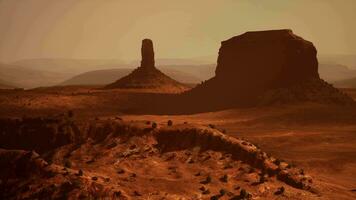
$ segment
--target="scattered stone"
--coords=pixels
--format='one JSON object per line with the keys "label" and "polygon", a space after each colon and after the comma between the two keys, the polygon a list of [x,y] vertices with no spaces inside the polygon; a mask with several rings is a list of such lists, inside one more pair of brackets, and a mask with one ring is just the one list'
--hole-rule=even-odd
{"label": "scattered stone", "polygon": [[125,170],[121,168],[120,167],[117,171],[118,174],[124,174],[125,172]]}
{"label": "scattered stone", "polygon": [[195,162],[193,158],[191,157],[190,156],[187,160],[187,163],[192,164]]}
{"label": "scattered stone", "polygon": [[109,149],[111,149],[117,146],[117,143],[115,142],[110,143],[107,147]]}
{"label": "scattered stone", "polygon": [[228,182],[228,175],[224,174],[226,175],[224,175],[218,179],[220,180],[220,181],[225,183]]}
{"label": "scattered stone", "polygon": [[209,189],[205,189],[207,190],[202,191],[202,194],[205,195],[210,194],[211,193]]}
{"label": "scattered stone", "polygon": [[66,159],[64,162],[64,166],[67,168],[71,168],[72,166],[72,165],[71,161]]}
{"label": "scattered stone", "polygon": [[173,125],[173,121],[172,120],[168,120],[167,124],[168,126],[172,126]]}
{"label": "scattered stone", "polygon": [[95,162],[95,159],[93,158],[91,159],[87,161],[86,160],[86,164],[90,164]]}
{"label": "scattered stone", "polygon": [[281,188],[280,186],[274,194],[277,195],[282,195],[285,191],[285,189],[282,185]]}
{"label": "scattered stone", "polygon": [[135,195],[133,196],[142,196],[139,192],[135,190],[133,194]]}
{"label": "scattered stone", "polygon": [[211,196],[210,200],[218,200],[220,197],[220,195],[213,195],[215,196]]}
{"label": "scattered stone", "polygon": [[120,197],[122,194],[122,192],[120,191],[115,191],[114,194],[116,197]]}
{"label": "scattered stone", "polygon": [[251,194],[244,189],[241,189],[239,197],[241,198],[239,199],[249,199],[253,196]]}
{"label": "scattered stone", "polygon": [[215,125],[211,124],[208,125],[208,126],[213,129],[217,128],[216,127]]}
{"label": "scattered stone", "polygon": [[238,186],[235,186],[234,189],[236,190],[238,190],[242,187]]}
{"label": "scattered stone", "polygon": [[223,196],[227,193],[226,190],[222,189],[221,188],[219,192],[221,197],[222,196]]}
{"label": "scattered stone", "polygon": [[83,172],[82,169],[79,169],[78,173],[74,174],[77,176],[83,176]]}
{"label": "scattered stone", "polygon": [[204,159],[203,157],[202,162],[209,160],[211,157],[210,155],[206,155],[208,156],[204,156]]}
{"label": "scattered stone", "polygon": [[226,162],[223,168],[224,169],[230,169],[234,167],[232,165],[229,161],[227,164]]}
{"label": "scattered stone", "polygon": [[207,176],[206,179],[203,180],[199,183],[204,184],[209,184],[210,183],[212,179],[211,176]]}
{"label": "scattered stone", "polygon": [[199,189],[199,190],[204,191],[207,189],[203,186],[202,185]]}
{"label": "scattered stone", "polygon": [[99,179],[95,176],[93,177],[92,178],[93,181],[97,181]]}
{"label": "scattered stone", "polygon": [[167,153],[166,155],[165,153],[165,157],[164,160],[167,161],[173,160],[176,156],[176,154],[174,153]]}

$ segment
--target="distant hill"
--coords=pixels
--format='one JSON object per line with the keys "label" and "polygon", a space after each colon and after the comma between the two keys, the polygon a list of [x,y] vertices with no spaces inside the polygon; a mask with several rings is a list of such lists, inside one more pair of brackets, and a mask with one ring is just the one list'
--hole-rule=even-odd
{"label": "distant hill", "polygon": [[356,77],[353,78],[344,80],[334,82],[333,84],[335,87],[342,88],[356,88]]}
{"label": "distant hill", "polygon": [[[15,84],[14,86],[19,87],[30,88],[42,86],[48,86],[62,84],[66,85],[89,84],[95,85],[98,84],[107,84],[117,79],[126,75],[139,65],[139,61],[128,64],[119,60],[83,59],[28,59],[26,60],[21,60],[8,64],[0,64],[0,78],[7,82]],[[216,62],[214,56],[185,59],[157,59],[158,68],[163,72],[173,78],[181,82],[188,83],[197,83],[210,78],[214,76],[215,72]],[[343,55],[329,56],[321,55],[319,58],[319,74],[325,80],[332,83],[356,77],[356,56],[348,55]],[[355,69],[351,67],[355,63]]]}
{"label": "distant hill", "polygon": [[51,72],[66,74],[73,76],[85,72],[102,69],[116,68],[120,67],[122,68],[127,65],[123,62],[119,60],[92,59],[61,59],[51,58],[49,59],[27,59],[21,60],[11,63],[13,65],[25,67],[28,69]]}
{"label": "distant hill", "polygon": [[8,89],[17,88],[12,85],[12,84],[2,80],[0,80],[0,89]]}
{"label": "distant hill", "polygon": [[59,73],[53,72],[43,71],[31,69],[24,67],[14,65],[2,64],[0,62],[0,78],[5,81],[13,84],[12,86],[16,87],[27,88],[31,88],[43,86],[48,86],[55,85],[61,82],[69,77],[68,74]]}
{"label": "distant hill", "polygon": [[[135,69],[131,69],[125,68],[123,69],[112,69],[96,70],[83,73],[73,77],[68,80],[67,80],[60,84],[61,85],[105,85],[113,82],[127,75]],[[168,75],[170,77],[180,82],[185,83],[190,83],[195,84],[200,82],[201,80],[193,75],[183,72],[174,69],[173,67],[171,68],[165,67],[167,68],[161,68],[160,70],[164,73]]]}
{"label": "distant hill", "polygon": [[160,65],[158,68],[165,72],[166,69],[175,70],[186,73],[186,74],[190,74],[196,77],[201,81],[210,79],[211,78],[215,75],[215,72],[216,64],[204,64],[200,65]]}
{"label": "distant hill", "polygon": [[351,69],[352,69],[356,70],[356,55],[348,54],[337,54],[333,55],[318,55],[319,63],[334,64],[340,64],[346,66],[347,66]]}
{"label": "distant hill", "polygon": [[348,67],[344,65],[338,64],[325,64],[321,63],[320,65],[319,63],[319,73],[321,77],[322,78],[327,81],[329,82],[333,82],[342,80],[349,79],[355,77],[356,77],[356,70],[351,69]]}

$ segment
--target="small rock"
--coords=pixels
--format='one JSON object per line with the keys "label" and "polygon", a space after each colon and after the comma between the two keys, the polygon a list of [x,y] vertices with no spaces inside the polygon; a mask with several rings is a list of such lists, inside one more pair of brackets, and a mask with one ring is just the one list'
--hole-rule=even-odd
{"label": "small rock", "polygon": [[77,176],[83,176],[83,172],[80,168],[78,172],[76,175]]}
{"label": "small rock", "polygon": [[213,195],[215,196],[211,196],[210,199],[211,200],[218,200],[220,197],[220,195]]}
{"label": "small rock", "polygon": [[238,186],[235,186],[234,189],[236,190],[238,190],[242,187]]}
{"label": "small rock", "polygon": [[202,184],[209,184],[211,181],[211,177],[209,176],[207,176],[206,179],[200,182]]}
{"label": "small rock", "polygon": [[277,195],[282,195],[285,191],[285,189],[282,185],[281,188],[280,186],[274,194]]}
{"label": "small rock", "polygon": [[208,189],[205,190],[201,192],[203,193],[201,194],[205,195],[210,194],[210,190]]}
{"label": "small rock", "polygon": [[221,188],[219,192],[221,197],[222,196],[223,196],[227,193],[226,190],[222,189]]}
{"label": "small rock", "polygon": [[125,170],[120,168],[117,170],[118,175],[119,174],[124,174],[125,172]]}
{"label": "small rock", "polygon": [[204,191],[207,189],[203,186],[199,188],[199,190]]}
{"label": "small rock", "polygon": [[134,194],[136,196],[142,196],[138,191],[134,191],[133,195]]}
{"label": "small rock", "polygon": [[114,194],[116,197],[120,197],[122,194],[122,192],[120,191],[115,191]]}
{"label": "small rock", "polygon": [[194,161],[192,157],[190,157],[187,159],[187,163],[192,164],[194,163]]}
{"label": "small rock", "polygon": [[92,180],[96,181],[97,179],[98,181],[98,178],[94,176],[93,178],[92,176]]}
{"label": "small rock", "polygon": [[228,176],[226,174],[224,175],[218,179],[222,182],[226,182],[224,183],[228,182]]}

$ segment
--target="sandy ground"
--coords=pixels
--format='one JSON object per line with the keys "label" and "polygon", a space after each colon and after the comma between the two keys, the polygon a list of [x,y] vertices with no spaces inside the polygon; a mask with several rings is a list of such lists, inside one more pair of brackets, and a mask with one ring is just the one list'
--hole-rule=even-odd
{"label": "sandy ground", "polygon": [[[314,177],[327,184],[325,193],[340,193],[340,199],[356,199],[356,106],[345,107],[341,106],[321,105],[308,103],[288,106],[284,105],[268,107],[236,109],[225,110],[221,111],[188,115],[130,115],[130,110],[137,102],[138,96],[142,102],[146,97],[146,93],[134,91],[106,91],[90,88],[68,87],[63,88],[38,89],[30,91],[5,92],[0,92],[0,117],[13,117],[27,115],[36,115],[51,114],[74,110],[77,117],[82,119],[98,117],[103,118],[108,117],[119,116],[126,120],[153,121],[164,124],[171,120],[175,123],[181,123],[186,122],[207,125],[212,124],[220,129],[225,130],[228,135],[243,138],[259,146],[265,151],[273,155],[303,168]],[[344,91],[356,98],[356,90],[349,89]]]}

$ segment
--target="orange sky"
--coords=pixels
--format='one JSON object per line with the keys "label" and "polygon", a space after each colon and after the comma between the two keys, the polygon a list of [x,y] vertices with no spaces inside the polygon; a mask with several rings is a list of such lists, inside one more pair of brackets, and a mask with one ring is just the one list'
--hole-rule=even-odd
{"label": "orange sky", "polygon": [[154,40],[157,58],[185,58],[216,55],[221,41],[250,30],[290,28],[297,34],[314,43],[317,47],[320,54],[356,54],[356,0],[206,0],[63,0],[0,0],[0,61],[11,61],[26,58],[83,58],[118,59],[125,60],[138,59],[140,55],[139,49],[141,40],[147,37]]}

